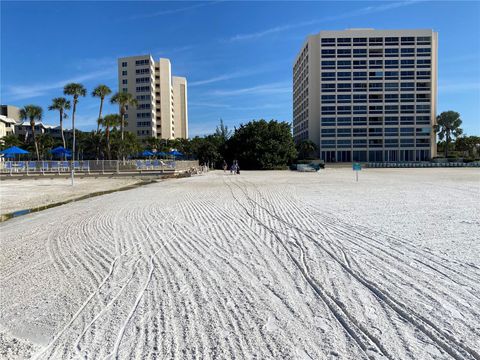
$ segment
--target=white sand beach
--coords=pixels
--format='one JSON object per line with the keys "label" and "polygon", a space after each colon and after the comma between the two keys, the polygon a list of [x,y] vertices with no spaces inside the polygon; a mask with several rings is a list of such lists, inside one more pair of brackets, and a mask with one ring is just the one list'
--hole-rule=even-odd
{"label": "white sand beach", "polygon": [[[363,169],[356,183],[352,169],[341,168],[309,173],[283,171],[259,172],[242,171],[241,176],[220,172],[152,184],[131,190],[96,197],[16,218],[0,224],[0,355],[15,359],[14,353],[38,359],[102,358],[139,359],[395,359],[478,359],[480,355],[480,172],[476,169]],[[53,192],[45,179],[45,192],[62,198],[61,185]],[[83,187],[90,188],[100,180],[89,180]]]}
{"label": "white sand beach", "polygon": [[109,178],[105,177],[91,178],[76,178],[72,188],[70,178],[47,178],[36,179],[29,178],[15,179],[8,179],[0,181],[0,214],[5,214],[20,210],[28,209],[65,201],[76,198],[96,192],[112,190],[134,184],[140,181],[138,178],[127,177],[119,178]]}

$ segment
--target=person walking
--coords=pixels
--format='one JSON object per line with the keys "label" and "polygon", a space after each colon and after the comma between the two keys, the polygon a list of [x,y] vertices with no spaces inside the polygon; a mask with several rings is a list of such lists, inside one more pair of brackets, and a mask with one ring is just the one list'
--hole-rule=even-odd
{"label": "person walking", "polygon": [[240,167],[238,163],[237,163],[236,168],[236,172],[239,176],[240,172]]}
{"label": "person walking", "polygon": [[224,159],[223,163],[223,167],[224,173],[227,171],[228,167],[228,165],[226,161]]}

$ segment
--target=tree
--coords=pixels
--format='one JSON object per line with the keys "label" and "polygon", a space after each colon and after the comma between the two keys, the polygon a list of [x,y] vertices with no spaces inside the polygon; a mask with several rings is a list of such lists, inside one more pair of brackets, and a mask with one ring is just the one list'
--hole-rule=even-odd
{"label": "tree", "polygon": [[39,148],[39,152],[41,155],[42,159],[45,159],[49,154],[49,150],[51,150],[56,144],[56,142],[54,138],[49,134],[39,134],[37,138],[38,148]]}
{"label": "tree", "polygon": [[241,167],[247,169],[275,169],[284,168],[296,158],[297,153],[291,132],[291,128],[289,123],[272,120],[268,122],[262,119],[257,121],[252,121],[235,129],[234,133],[227,143],[228,147],[228,152],[227,156],[232,160],[237,159]]}
{"label": "tree", "polygon": [[114,154],[117,159],[120,159],[121,157],[139,153],[142,149],[141,144],[135,133],[130,132],[126,132],[122,141],[121,137],[121,133],[115,128],[111,133],[112,154]]}
{"label": "tree", "polygon": [[215,135],[219,137],[225,142],[231,137],[232,133],[232,131],[228,129],[228,127],[224,125],[223,120],[224,119],[220,119],[220,123],[216,128]]}
{"label": "tree", "polygon": [[64,86],[64,94],[67,95],[73,96],[73,100],[72,123],[73,140],[72,151],[72,161],[76,160],[75,159],[75,117],[77,104],[79,100],[78,100],[80,96],[85,97],[86,95],[86,91],[85,87],[81,84],[77,83],[70,83]]}
{"label": "tree", "polygon": [[96,87],[92,92],[92,96],[100,98],[100,102],[99,115],[97,121],[97,133],[101,132],[100,131],[100,125],[99,120],[102,119],[102,113],[103,105],[105,97],[112,93],[112,91],[108,86],[101,84]]}
{"label": "tree", "polygon": [[110,133],[110,129],[116,128],[116,127],[120,125],[121,119],[120,115],[116,114],[110,114],[105,116],[105,117],[101,119],[101,125],[105,128],[105,132],[107,151],[107,156],[110,161],[111,158],[111,154]]}
{"label": "tree", "polygon": [[135,99],[133,95],[129,93],[117,92],[112,96],[111,101],[112,104],[118,104],[120,108],[121,122],[120,126],[121,134],[121,138],[123,142],[124,137],[124,133],[125,115],[127,110],[127,106],[135,106],[135,108],[138,104],[137,100]]}
{"label": "tree", "polygon": [[308,158],[311,154],[316,152],[318,148],[316,144],[310,140],[303,140],[296,144],[296,148],[298,152],[298,156],[300,159],[304,159]]}
{"label": "tree", "polygon": [[59,121],[62,139],[63,146],[65,149],[66,145],[64,133],[63,126],[63,120],[67,118],[67,113],[66,115],[65,110],[69,110],[71,109],[71,105],[70,101],[63,97],[58,97],[53,99],[52,98],[52,103],[48,108],[48,110],[52,111],[53,110],[58,110],[60,118]]}
{"label": "tree", "polygon": [[22,145],[22,142],[17,135],[13,134],[7,134],[9,135],[5,135],[1,140],[2,145],[1,148],[4,149],[14,146],[18,146],[18,147]]}
{"label": "tree", "polygon": [[434,127],[434,131],[438,133],[439,140],[443,140],[445,138],[446,142],[445,151],[445,157],[448,158],[448,148],[453,136],[454,138],[458,137],[464,132],[460,127],[462,123],[459,113],[454,111],[447,111],[441,113],[437,118],[437,123]]}
{"label": "tree", "polygon": [[34,105],[29,104],[23,107],[20,111],[20,118],[23,120],[29,120],[31,128],[32,133],[32,137],[36,152],[37,160],[40,161],[40,156],[39,152],[38,145],[35,134],[35,122],[36,120],[40,121],[42,119],[43,111],[41,107]]}
{"label": "tree", "polygon": [[468,156],[473,157],[477,156],[478,152],[480,149],[480,137],[478,136],[460,136],[456,138],[455,145],[455,150],[458,151],[468,154]]}

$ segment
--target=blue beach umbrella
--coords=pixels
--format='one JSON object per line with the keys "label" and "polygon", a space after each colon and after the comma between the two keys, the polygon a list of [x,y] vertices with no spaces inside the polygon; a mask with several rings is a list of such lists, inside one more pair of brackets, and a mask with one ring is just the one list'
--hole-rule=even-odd
{"label": "blue beach umbrella", "polygon": [[1,151],[0,150],[0,154],[9,155],[15,155],[28,154],[29,152],[16,146],[14,146]]}
{"label": "blue beach umbrella", "polygon": [[174,156],[183,156],[183,153],[182,153],[178,151],[174,150],[175,151],[171,151],[167,154]]}
{"label": "blue beach umbrella", "polygon": [[149,156],[153,156],[154,154],[154,153],[148,150],[144,150],[141,154],[141,156],[147,157]]}

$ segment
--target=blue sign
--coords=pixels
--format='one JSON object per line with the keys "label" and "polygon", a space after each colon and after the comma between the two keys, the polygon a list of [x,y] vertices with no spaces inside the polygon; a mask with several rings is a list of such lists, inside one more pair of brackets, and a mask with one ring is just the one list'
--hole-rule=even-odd
{"label": "blue sign", "polygon": [[361,164],[359,163],[353,163],[352,168],[355,171],[360,171],[361,169]]}

